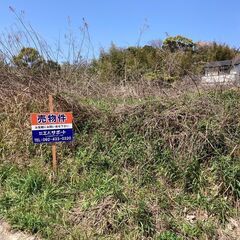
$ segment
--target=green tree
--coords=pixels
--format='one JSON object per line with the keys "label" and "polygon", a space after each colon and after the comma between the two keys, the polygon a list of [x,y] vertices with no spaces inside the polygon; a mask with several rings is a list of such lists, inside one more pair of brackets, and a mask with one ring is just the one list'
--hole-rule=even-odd
{"label": "green tree", "polygon": [[13,62],[16,66],[20,67],[24,67],[33,68],[38,67],[44,64],[46,62],[36,49],[32,48],[24,48],[26,47],[22,48],[18,55],[13,57]]}
{"label": "green tree", "polygon": [[24,48],[26,47],[22,48],[18,55],[13,57],[13,63],[18,67],[23,67],[29,69],[34,70],[34,73],[41,72],[42,74],[46,74],[48,75],[52,73],[59,73],[61,69],[60,65],[56,62],[52,60],[48,60],[46,61],[39,53],[36,49],[32,48]]}
{"label": "green tree", "polygon": [[215,42],[212,43],[205,47],[200,47],[198,50],[198,55],[202,57],[205,62],[214,61],[218,61],[229,60],[235,57],[237,53],[237,52],[235,49],[231,48],[227,45],[223,44],[218,44]]}
{"label": "green tree", "polygon": [[156,76],[155,72],[156,73],[159,69],[161,65],[162,60],[161,54],[159,54],[160,49],[155,48],[147,45],[143,47],[129,47],[125,49],[121,48],[118,48],[114,45],[112,45],[108,52],[101,52],[99,59],[94,61],[93,64],[96,70],[100,75],[101,79],[106,81],[110,81],[114,80],[115,82],[140,80],[142,76],[146,74],[150,74],[152,76]]}
{"label": "green tree", "polygon": [[169,37],[164,40],[163,43],[162,48],[170,51],[173,52],[181,50],[186,51],[190,50],[194,50],[195,45],[193,41],[191,39],[184,37],[180,35],[178,35],[174,37]]}
{"label": "green tree", "polygon": [[61,69],[60,63],[59,65],[57,62],[56,62],[52,60],[46,60],[48,61],[44,63],[44,71],[49,74],[52,73],[60,73]]}

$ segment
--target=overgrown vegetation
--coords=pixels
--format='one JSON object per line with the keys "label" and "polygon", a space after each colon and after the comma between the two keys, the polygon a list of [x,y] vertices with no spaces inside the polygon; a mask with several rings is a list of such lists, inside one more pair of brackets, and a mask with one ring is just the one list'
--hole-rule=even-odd
{"label": "overgrown vegetation", "polygon": [[180,36],[169,37],[164,40],[162,45],[158,46],[146,45],[143,47],[130,47],[122,49],[112,45],[109,51],[100,53],[100,58],[93,63],[94,69],[96,71],[100,74],[100,79],[106,81],[112,81],[125,83],[131,81],[138,81],[141,79],[148,80],[154,80],[165,84],[170,82],[181,81],[188,75],[191,74],[195,76],[195,81],[203,72],[203,67],[206,62],[213,61],[218,61],[231,59],[237,55],[238,51],[225,45],[214,43],[200,43],[202,42],[195,43],[190,39]]}
{"label": "overgrown vegetation", "polygon": [[[114,46],[107,52],[103,52],[97,60],[90,63],[86,62],[58,64],[32,48],[21,48],[20,54],[13,54],[11,63],[5,57],[0,66],[0,109],[0,216],[10,222],[13,227],[36,234],[44,239],[218,239],[223,236],[236,240],[239,233],[240,163],[240,93],[238,88],[221,88],[204,89],[200,86],[193,87],[182,78],[196,76],[201,70],[201,64],[210,60],[222,60],[235,56],[236,50],[214,43],[202,47],[185,38],[178,36],[163,42],[163,46],[157,47],[150,46],[121,49]],[[59,172],[56,178],[52,177],[50,145],[34,145],[31,140],[31,132],[29,118],[31,112],[48,112],[48,93],[54,94],[55,109],[61,111],[73,111],[74,115],[75,139],[73,143],[58,145]],[[173,84],[171,88],[155,83],[159,79],[163,81],[177,81],[178,88]],[[185,82],[184,89],[180,87],[178,81]],[[2,51],[6,57],[6,51]]]}
{"label": "overgrown vegetation", "polygon": [[[239,214],[237,207],[240,195],[239,139],[240,135],[239,112],[240,95],[235,89],[222,92],[213,91],[199,95],[193,94],[172,100],[158,101],[146,100],[142,103],[126,106],[119,111],[114,111],[115,105],[107,110],[97,110],[97,119],[93,110],[83,124],[77,126],[75,142],[69,146],[63,145],[58,147],[60,165],[57,180],[51,179],[50,150],[48,146],[32,146],[27,125],[24,130],[28,136],[21,135],[14,154],[6,138],[6,132],[1,131],[2,140],[1,145],[2,162],[0,167],[1,177],[0,213],[17,228],[39,234],[48,239],[110,238],[137,239],[143,237],[161,239],[203,239],[207,237],[212,239],[220,237],[219,226],[223,227],[232,218],[236,218]],[[11,123],[7,118],[1,120],[2,127]],[[100,104],[106,106],[106,99],[102,99]],[[8,131],[16,131],[8,126]],[[92,105],[85,105],[87,109]]]}

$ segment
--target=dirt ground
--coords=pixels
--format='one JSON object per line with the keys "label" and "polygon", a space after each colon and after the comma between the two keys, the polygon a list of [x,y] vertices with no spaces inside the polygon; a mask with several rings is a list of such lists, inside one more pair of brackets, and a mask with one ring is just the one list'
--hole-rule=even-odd
{"label": "dirt ground", "polygon": [[1,220],[0,221],[0,240],[38,240],[40,239],[34,236],[30,236],[26,234],[16,231],[11,230],[11,229],[10,225],[5,222]]}
{"label": "dirt ground", "polygon": [[[17,231],[12,230],[10,225],[0,219],[0,240],[40,240],[40,238],[35,236],[31,236],[27,234]],[[218,240],[239,240],[240,232],[240,219],[236,220],[232,219],[231,218],[229,222],[226,226],[225,229],[219,229],[218,232]]]}

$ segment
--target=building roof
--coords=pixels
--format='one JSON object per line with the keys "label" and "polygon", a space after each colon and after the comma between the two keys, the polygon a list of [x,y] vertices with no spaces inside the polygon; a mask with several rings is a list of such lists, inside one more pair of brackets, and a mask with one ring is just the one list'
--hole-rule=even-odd
{"label": "building roof", "polygon": [[240,57],[237,57],[232,60],[226,60],[222,61],[210,62],[205,65],[205,68],[214,68],[226,66],[232,67],[231,66],[239,65],[240,63]]}
{"label": "building roof", "polygon": [[240,56],[237,57],[232,60],[232,64],[235,65],[239,65],[240,63]]}
{"label": "building roof", "polygon": [[226,66],[231,66],[232,64],[232,60],[224,60],[226,61],[222,61],[210,62],[205,65],[206,68],[212,68]]}

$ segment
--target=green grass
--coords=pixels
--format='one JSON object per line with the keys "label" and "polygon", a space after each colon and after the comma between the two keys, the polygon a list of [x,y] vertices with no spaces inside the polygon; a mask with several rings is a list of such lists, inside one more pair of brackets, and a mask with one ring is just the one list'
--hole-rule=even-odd
{"label": "green grass", "polygon": [[[217,229],[224,226],[230,218],[235,218],[239,213],[236,207],[240,197],[240,163],[237,148],[240,137],[239,111],[240,94],[232,91],[214,96],[210,93],[199,97],[182,98],[179,102],[164,103],[156,101],[150,101],[138,105],[133,109],[120,116],[108,117],[104,114],[97,121],[90,130],[87,122],[77,134],[73,145],[59,145],[58,150],[60,164],[57,178],[53,180],[50,163],[51,158],[50,146],[39,147],[41,155],[37,154],[39,150],[29,148],[29,158],[27,164],[9,163],[5,157],[0,166],[0,214],[16,228],[38,234],[45,239],[140,239],[144,237],[151,239],[212,239],[217,238]],[[109,109],[109,105],[101,105],[100,110]],[[187,217],[194,214],[195,218],[192,222]],[[204,104],[208,100],[209,110]]]}

